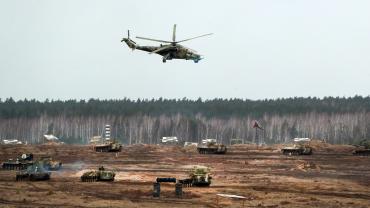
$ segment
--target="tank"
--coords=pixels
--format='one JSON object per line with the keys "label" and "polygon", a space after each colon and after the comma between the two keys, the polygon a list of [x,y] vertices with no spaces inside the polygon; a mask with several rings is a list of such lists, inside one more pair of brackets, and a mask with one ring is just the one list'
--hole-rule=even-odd
{"label": "tank", "polygon": [[295,144],[292,146],[290,146],[282,148],[281,150],[284,155],[311,155],[312,153],[312,148],[308,145],[299,145]]}
{"label": "tank", "polygon": [[355,147],[357,147],[353,152],[352,151],[353,155],[364,156],[369,156],[370,154],[370,141],[368,140],[362,140],[362,141],[358,143],[360,144]]}
{"label": "tank", "polygon": [[96,171],[90,171],[83,173],[83,175],[81,177],[81,181],[84,182],[88,182],[105,181],[114,181],[115,173],[112,171],[104,170],[106,169],[102,166]]}
{"label": "tank", "polygon": [[27,169],[25,170],[18,171],[16,174],[16,181],[20,181],[27,180],[32,181],[45,180],[49,180],[51,175],[51,172],[48,171],[43,168],[43,164],[38,162],[35,162],[35,163],[27,167]]}
{"label": "tank", "polygon": [[210,169],[207,167],[205,167],[195,166],[191,171],[189,174],[189,178],[177,181],[182,184],[186,187],[195,186],[199,186],[197,187],[204,186],[210,186],[212,178],[210,173]]}
{"label": "tank", "polygon": [[53,160],[53,158],[49,156],[43,156],[45,157],[41,157],[38,161],[43,164],[44,169],[48,170],[52,170],[53,171],[58,170],[62,167],[62,163],[61,161]]}
{"label": "tank", "polygon": [[109,142],[102,144],[96,145],[94,146],[94,150],[97,152],[120,152],[122,148],[122,145],[114,141],[113,142]]}
{"label": "tank", "polygon": [[22,155],[18,157],[15,159],[8,159],[8,161],[2,163],[2,168],[8,170],[23,170],[27,168],[29,166],[33,164],[33,154],[22,154]]}
{"label": "tank", "polygon": [[227,150],[227,148],[226,146],[222,144],[218,144],[215,139],[205,139],[207,140],[203,140],[202,143],[197,146],[197,149],[200,154],[225,154]]}

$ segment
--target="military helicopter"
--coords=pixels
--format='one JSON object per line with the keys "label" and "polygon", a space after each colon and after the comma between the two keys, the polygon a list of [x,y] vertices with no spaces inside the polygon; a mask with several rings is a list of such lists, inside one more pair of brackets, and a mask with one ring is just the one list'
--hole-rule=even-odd
{"label": "military helicopter", "polygon": [[130,38],[130,32],[128,29],[128,37],[121,40],[121,42],[125,42],[128,46],[130,48],[133,50],[137,49],[149,52],[150,55],[154,53],[163,56],[162,60],[164,64],[168,60],[175,59],[179,59],[192,60],[196,63],[204,58],[194,50],[186,47],[179,44],[180,43],[198,38],[206,36],[212,35],[213,33],[206,34],[186,39],[178,41],[176,41],[176,23],[173,27],[173,32],[172,41],[168,41],[149,38],[141,37],[137,37],[135,38],[146,40],[158,42],[165,43],[164,45],[160,44],[160,46],[141,46],[137,44]]}

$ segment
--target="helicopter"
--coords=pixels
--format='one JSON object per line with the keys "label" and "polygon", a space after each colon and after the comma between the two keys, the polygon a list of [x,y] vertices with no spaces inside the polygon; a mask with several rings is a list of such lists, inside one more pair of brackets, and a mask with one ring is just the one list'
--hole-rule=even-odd
{"label": "helicopter", "polygon": [[141,46],[131,39],[130,38],[130,33],[129,29],[127,38],[122,38],[121,42],[125,42],[131,50],[135,50],[135,49],[149,52],[149,54],[158,54],[163,56],[162,60],[164,64],[167,60],[178,59],[193,60],[197,64],[203,57],[194,50],[179,44],[180,43],[198,38],[211,35],[214,33],[210,33],[190,38],[178,41],[176,41],[176,24],[174,24],[173,29],[172,41],[168,41],[149,38],[141,37],[137,36],[136,38],[150,41],[161,42],[160,46]]}

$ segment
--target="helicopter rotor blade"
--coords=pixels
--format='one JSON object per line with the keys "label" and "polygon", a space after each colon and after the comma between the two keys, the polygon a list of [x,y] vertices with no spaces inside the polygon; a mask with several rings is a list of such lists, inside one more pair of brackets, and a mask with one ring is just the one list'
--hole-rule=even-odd
{"label": "helicopter rotor blade", "polygon": [[168,45],[168,46],[161,47],[149,53],[150,54],[157,53],[161,51],[169,49],[173,47],[172,45]]}
{"label": "helicopter rotor blade", "polygon": [[179,44],[176,44],[179,46],[184,48],[193,53],[198,53],[196,50],[189,48]]}
{"label": "helicopter rotor blade", "polygon": [[210,34],[206,34],[194,37],[186,39],[179,41],[175,42],[178,43],[183,42],[191,40],[202,37],[211,35],[214,33],[208,33]]}
{"label": "helicopter rotor blade", "polygon": [[173,43],[171,41],[167,41],[154,39],[142,37],[137,36],[136,38],[146,40],[158,42],[167,43]]}
{"label": "helicopter rotor blade", "polygon": [[176,24],[174,24],[173,29],[173,34],[172,41],[175,42],[176,38]]}
{"label": "helicopter rotor blade", "polygon": [[128,30],[128,40],[130,37],[130,30]]}

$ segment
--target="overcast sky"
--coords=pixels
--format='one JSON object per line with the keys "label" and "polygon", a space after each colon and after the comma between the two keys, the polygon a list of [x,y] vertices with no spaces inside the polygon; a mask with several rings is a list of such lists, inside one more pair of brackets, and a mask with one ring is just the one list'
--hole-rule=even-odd
{"label": "overcast sky", "polygon": [[[0,98],[12,97],[16,99],[33,98],[42,100],[46,99],[133,98],[196,98],[201,97],[205,99],[220,98],[241,98],[256,99],[301,96],[351,96],[358,95],[369,96],[370,90],[370,1],[366,0],[345,1],[335,0],[237,0],[233,1],[195,0],[178,1],[170,0],[96,1],[88,0],[38,1],[28,0],[0,0]],[[140,51],[131,51],[121,40],[130,28],[132,37],[140,36],[171,40],[173,23],[177,23],[177,40],[212,32],[214,35],[183,43],[206,57],[197,64],[191,61],[171,60],[164,64],[160,56]],[[139,45],[155,45],[158,43],[134,39]]]}

